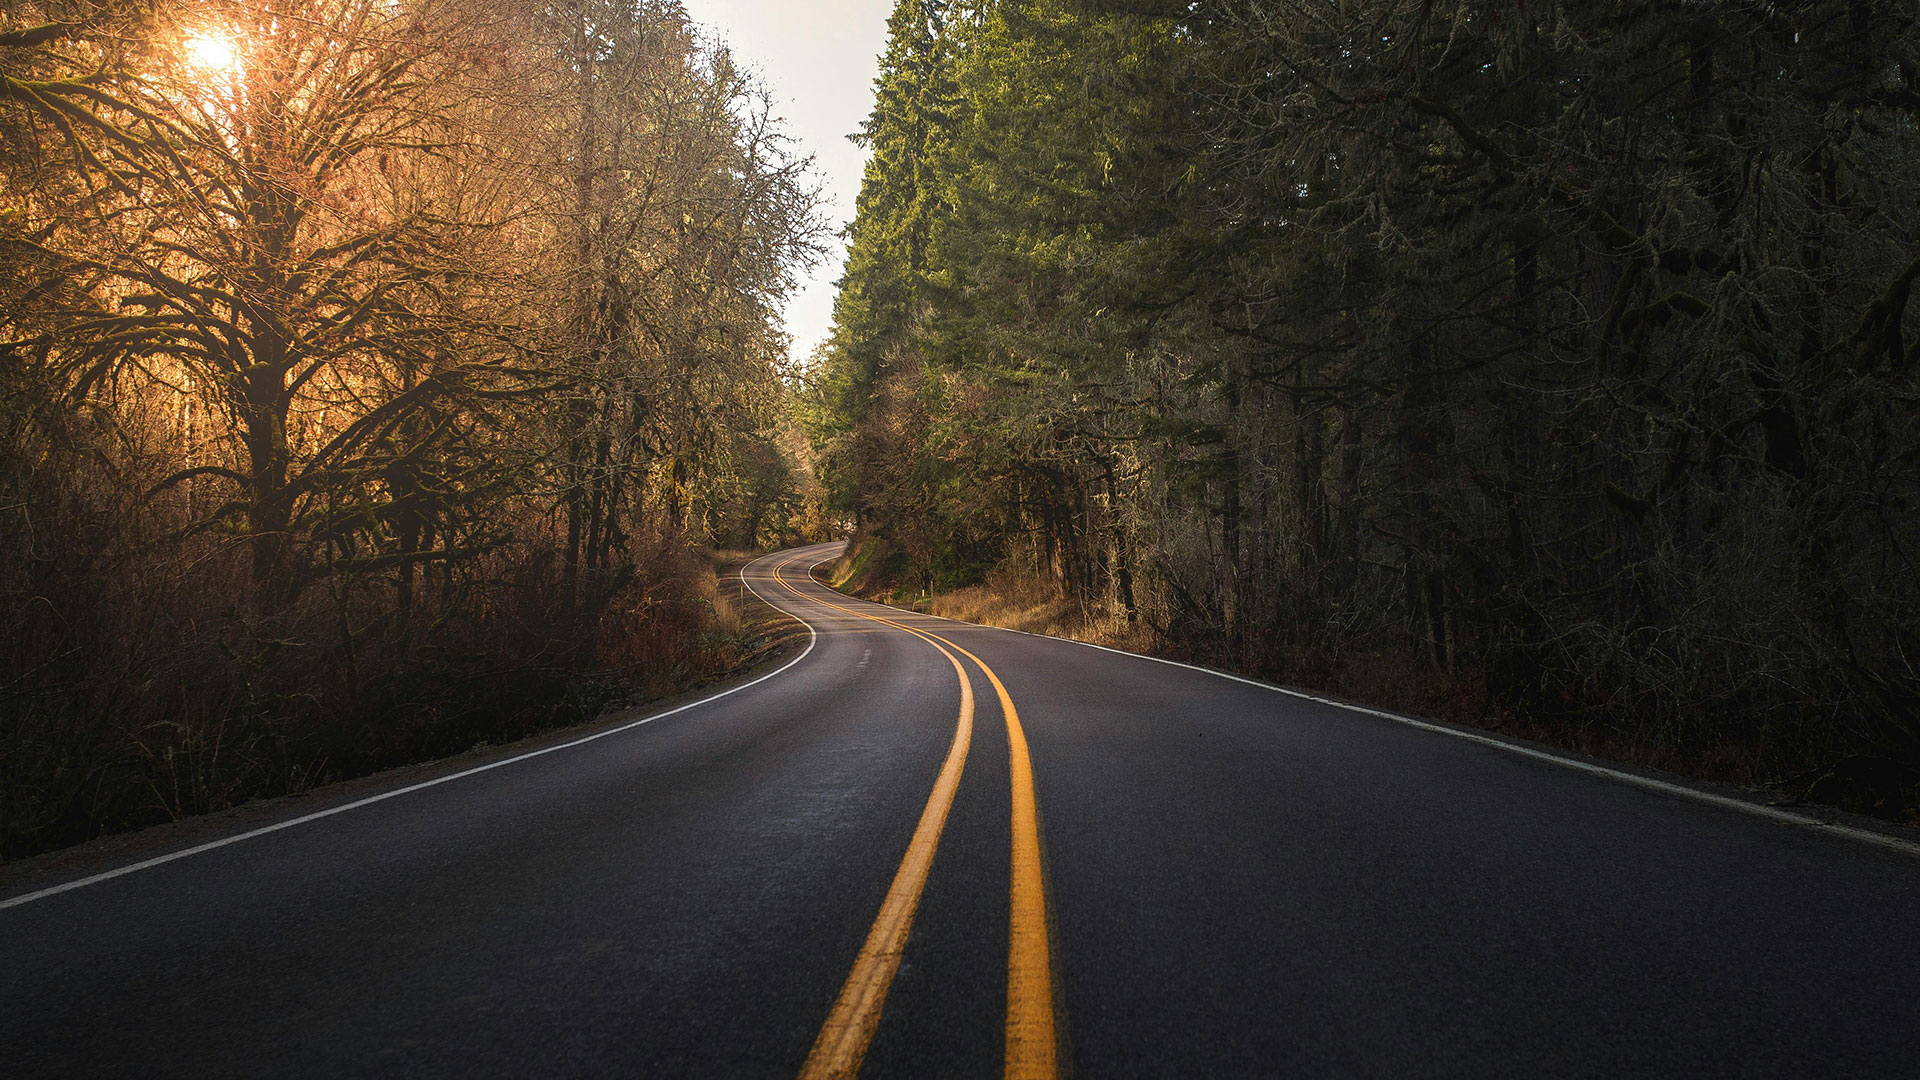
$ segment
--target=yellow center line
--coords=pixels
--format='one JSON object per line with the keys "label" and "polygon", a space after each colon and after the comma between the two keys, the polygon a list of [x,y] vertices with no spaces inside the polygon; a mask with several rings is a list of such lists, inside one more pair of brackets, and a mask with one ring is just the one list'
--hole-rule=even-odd
{"label": "yellow center line", "polygon": [[[912,923],[961,777],[970,744],[975,706],[972,684],[959,660],[940,644],[929,641],[951,662],[959,678],[961,699],[955,737],[904,855],[869,933],[799,1075],[805,1080],[855,1077],[878,1024],[885,999],[901,960]],[[777,583],[800,596],[806,596],[782,578],[777,565],[772,573]]]}
{"label": "yellow center line", "polygon": [[[961,670],[964,701],[971,703],[971,690],[964,671],[947,647],[970,659],[989,680],[999,700],[1008,730],[1012,794],[1011,817],[1012,825],[1008,976],[1004,1076],[1010,1080],[1052,1080],[1058,1072],[1054,998],[1036,799],[1028,745],[1010,694],[992,669],[976,655],[948,639],[916,627],[835,604],[800,592],[779,573],[784,564],[774,567],[775,581],[798,596],[836,610],[899,629],[928,641]],[[802,1077],[837,1075],[853,1076],[860,1058],[856,1055],[849,1071],[843,1073],[813,1072],[813,1064],[828,1033],[824,1028]],[[896,954],[885,976],[889,982],[899,961]],[[873,1030],[869,1027],[858,1048],[862,1054]],[[914,904],[925,877],[924,870],[915,889]],[[878,1005],[876,1001],[871,1023],[878,1024]],[[906,934],[904,925],[899,933],[902,948]]]}

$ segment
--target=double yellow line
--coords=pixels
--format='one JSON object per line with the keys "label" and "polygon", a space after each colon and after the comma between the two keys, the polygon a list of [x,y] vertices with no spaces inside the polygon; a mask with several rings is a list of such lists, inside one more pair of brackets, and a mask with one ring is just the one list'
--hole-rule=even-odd
{"label": "double yellow line", "polygon": [[1053,988],[1033,773],[1026,739],[1009,692],[993,670],[969,650],[930,632],[801,593],[780,572],[788,563],[773,568],[774,582],[805,600],[909,633],[928,642],[951,662],[960,680],[961,700],[954,740],[880,910],[799,1076],[804,1080],[855,1077],[878,1024],[884,1000],[899,965],[917,907],[964,768],[972,734],[975,697],[971,680],[955,652],[971,661],[989,681],[998,698],[1008,732],[1012,789],[1012,825],[1008,971],[1004,1075],[1010,1080],[1052,1080],[1058,1072]]}

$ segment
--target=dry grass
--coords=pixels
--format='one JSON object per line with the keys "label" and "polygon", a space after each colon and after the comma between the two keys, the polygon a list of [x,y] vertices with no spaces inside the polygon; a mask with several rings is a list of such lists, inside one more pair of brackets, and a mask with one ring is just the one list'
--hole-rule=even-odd
{"label": "dry grass", "polygon": [[1138,652],[1157,652],[1162,644],[1145,625],[1104,604],[1083,602],[1068,597],[1055,578],[1031,568],[1010,564],[996,569],[980,584],[923,598],[908,606],[946,618],[1103,645]]}
{"label": "dry grass", "polygon": [[775,652],[805,636],[802,624],[772,607],[746,589],[738,572],[745,564],[762,556],[765,552],[717,550],[709,553],[713,582],[712,602],[716,627],[741,642],[741,654],[734,671],[762,662]]}

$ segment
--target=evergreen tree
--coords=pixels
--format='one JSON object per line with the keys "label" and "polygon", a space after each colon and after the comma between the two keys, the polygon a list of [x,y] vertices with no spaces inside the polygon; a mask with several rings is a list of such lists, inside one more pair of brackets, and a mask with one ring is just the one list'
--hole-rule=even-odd
{"label": "evergreen tree", "polygon": [[[979,0],[952,6],[937,40],[953,93],[937,147],[901,138],[894,53],[876,114],[876,153],[828,372],[843,395],[821,399],[837,449],[824,468],[869,530],[899,546],[921,582],[969,580],[997,559],[1045,572],[1068,597],[1140,619],[1167,647],[1327,686],[1448,685],[1447,698],[1629,732],[1628,741],[1688,756],[1736,743],[1754,767],[1854,752],[1920,764],[1918,641],[1920,576],[1902,554],[1920,542],[1920,435],[1904,320],[1915,300],[1920,24],[1911,5],[1845,0],[1800,4],[1434,5],[1392,0],[1315,7],[1236,0]],[[906,42],[922,7],[903,2],[894,30]]]}
{"label": "evergreen tree", "polygon": [[884,518],[861,496],[892,490],[906,479],[887,472],[904,459],[899,439],[911,437],[914,387],[919,372],[904,344],[927,299],[927,256],[932,225],[942,208],[944,181],[939,167],[954,123],[957,100],[952,80],[946,0],[902,0],[889,20],[889,41],[875,84],[875,108],[855,140],[872,152],[848,235],[848,261],[835,307],[834,329],[815,382],[823,406],[815,411],[814,436],[832,465],[834,506],[864,521]]}

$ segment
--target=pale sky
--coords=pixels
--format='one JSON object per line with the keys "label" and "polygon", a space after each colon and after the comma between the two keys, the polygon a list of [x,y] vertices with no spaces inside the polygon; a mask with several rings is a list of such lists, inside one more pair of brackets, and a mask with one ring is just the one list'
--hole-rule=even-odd
{"label": "pale sky", "polygon": [[[845,138],[861,127],[872,107],[872,89],[894,0],[682,0],[694,20],[710,28],[731,49],[736,63],[760,73],[801,152],[813,155],[827,201],[824,213],[836,231],[852,217],[867,154]],[[844,261],[844,244],[836,237],[830,240],[830,254],[789,302],[785,316],[794,358],[805,361],[830,331],[835,285]]]}

